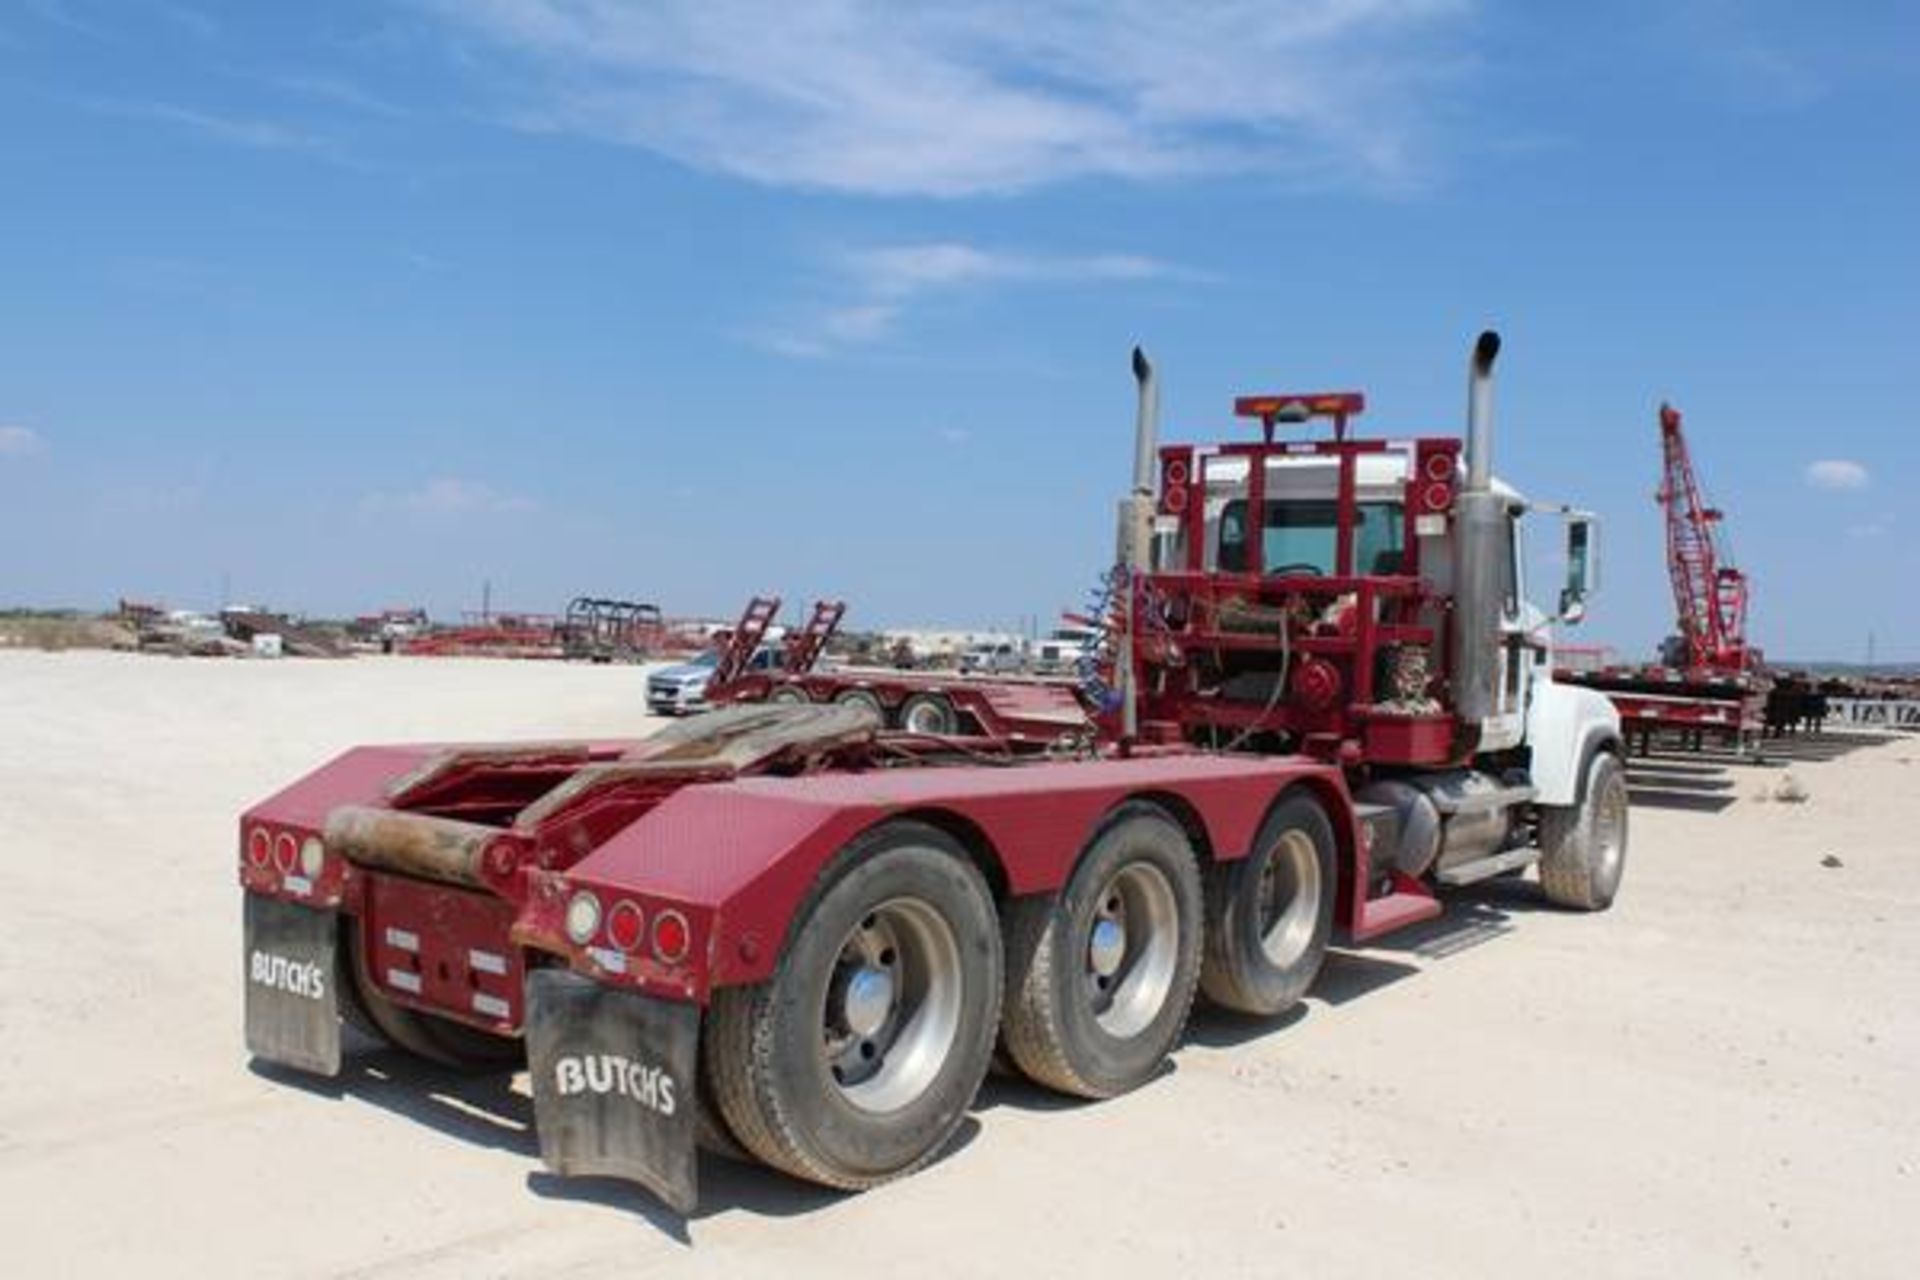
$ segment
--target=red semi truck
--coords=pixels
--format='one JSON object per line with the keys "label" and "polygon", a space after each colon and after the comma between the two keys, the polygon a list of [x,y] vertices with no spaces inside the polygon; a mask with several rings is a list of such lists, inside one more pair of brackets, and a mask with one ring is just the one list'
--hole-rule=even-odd
{"label": "red semi truck", "polygon": [[1261,426],[1257,439],[1158,448],[1156,380],[1141,353],[1134,490],[1122,504],[1110,699],[1074,750],[1018,754],[993,741],[883,731],[869,706],[836,704],[726,706],[638,741],[356,748],[246,812],[238,824],[247,954],[246,1042],[257,1057],[323,1075],[340,1070],[343,1018],[419,1055],[452,1064],[528,1061],[541,1154],[556,1172],[631,1178],[683,1212],[695,1207],[697,1145],[743,1153],[804,1180],[861,1189],[931,1161],[956,1131],[995,1053],[1045,1088],[1103,1098],[1149,1081],[1178,1043],[1196,994],[1248,1015],[1278,1015],[1308,992],[1336,935],[1357,943],[1441,912],[1440,890],[1537,865],[1547,898],[1576,910],[1608,907],[1623,875],[1628,823],[1619,721],[1604,697],[1554,683],[1545,612],[1526,604],[1518,531],[1531,511],[1566,517],[1569,571],[1557,615],[1577,618],[1593,572],[1588,518],[1530,504],[1492,476],[1491,373],[1499,339],[1483,334],[1472,355],[1468,440],[1352,438],[1358,394],[1250,396],[1236,408]]}

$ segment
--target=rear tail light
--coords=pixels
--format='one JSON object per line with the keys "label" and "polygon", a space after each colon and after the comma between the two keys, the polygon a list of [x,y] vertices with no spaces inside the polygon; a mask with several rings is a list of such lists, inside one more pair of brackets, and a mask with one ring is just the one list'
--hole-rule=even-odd
{"label": "rear tail light", "polygon": [[669,963],[676,963],[686,957],[691,941],[690,929],[684,916],[671,909],[659,912],[655,918],[652,931],[652,949],[657,959]]}
{"label": "rear tail light", "polygon": [[1188,486],[1192,476],[1192,447],[1183,446],[1164,449],[1161,456],[1161,479],[1158,509],[1161,514],[1176,515],[1184,511],[1189,501]]}
{"label": "rear tail light", "polygon": [[1424,510],[1431,512],[1446,511],[1451,504],[1453,495],[1451,486],[1443,482],[1436,482],[1425,485],[1421,493],[1421,505]]}
{"label": "rear tail light", "polygon": [[582,890],[575,893],[569,901],[565,914],[565,927],[568,937],[577,945],[585,946],[592,941],[598,931],[601,919],[601,908],[598,900],[591,891]]}
{"label": "rear tail light", "polygon": [[298,845],[293,835],[282,831],[275,840],[273,857],[275,865],[283,875],[293,873],[298,859]]}
{"label": "rear tail light", "polygon": [[622,952],[633,952],[640,946],[644,938],[644,914],[633,901],[623,899],[615,904],[608,913],[606,929],[609,941]]}
{"label": "rear tail light", "polygon": [[247,858],[250,864],[259,869],[266,869],[272,854],[272,836],[264,827],[255,827],[249,832],[246,848]]}
{"label": "rear tail light", "polygon": [[1438,481],[1448,480],[1453,476],[1454,464],[1451,454],[1437,451],[1427,457],[1425,465],[1425,473],[1428,479]]}

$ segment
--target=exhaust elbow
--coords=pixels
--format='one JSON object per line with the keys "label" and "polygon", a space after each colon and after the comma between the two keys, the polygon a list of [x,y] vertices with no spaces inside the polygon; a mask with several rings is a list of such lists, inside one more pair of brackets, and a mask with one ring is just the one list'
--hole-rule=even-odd
{"label": "exhaust elbow", "polygon": [[1466,489],[1470,492],[1487,492],[1491,489],[1493,437],[1492,433],[1493,365],[1502,345],[1498,332],[1487,330],[1478,335],[1471,357],[1469,376]]}
{"label": "exhaust elbow", "polygon": [[1132,349],[1131,364],[1137,387],[1137,403],[1133,490],[1135,494],[1150,495],[1154,484],[1159,408],[1157,374],[1149,357],[1142,347],[1137,345]]}

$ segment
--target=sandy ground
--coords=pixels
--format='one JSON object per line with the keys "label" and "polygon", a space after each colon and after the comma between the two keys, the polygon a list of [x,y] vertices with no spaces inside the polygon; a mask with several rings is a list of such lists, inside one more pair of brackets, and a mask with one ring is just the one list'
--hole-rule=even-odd
{"label": "sandy ground", "polygon": [[251,1070],[243,1053],[234,823],[241,808],[356,740],[643,733],[640,676],[634,670],[470,661],[224,662],[97,654],[0,653],[0,1232],[14,1276],[491,1276],[1202,1275],[1911,1276],[1920,1241],[1920,848],[1920,740],[1805,743],[1793,768],[1812,796],[1797,807],[1755,799],[1781,772],[1675,757],[1638,770],[1628,882],[1613,912],[1585,918],[1548,911],[1519,883],[1458,901],[1445,921],[1331,961],[1314,999],[1276,1026],[1200,1012],[1171,1073],[1128,1098],[1074,1105],[1015,1082],[991,1079],[954,1151],[922,1175],[866,1195],[834,1196],[750,1167],[705,1161],[703,1214],[684,1226],[620,1183],[560,1183],[537,1165],[524,1079],[451,1077],[378,1051],[356,1056],[338,1084],[301,1086]]}

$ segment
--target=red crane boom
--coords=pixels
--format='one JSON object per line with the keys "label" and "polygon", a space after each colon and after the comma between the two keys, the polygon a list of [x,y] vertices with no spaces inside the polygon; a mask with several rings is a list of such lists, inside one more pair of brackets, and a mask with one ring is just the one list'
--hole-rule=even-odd
{"label": "red crane boom", "polygon": [[1665,512],[1667,557],[1676,606],[1679,648],[1674,665],[1725,672],[1745,672],[1753,658],[1746,641],[1748,581],[1744,573],[1728,561],[1717,532],[1724,513],[1705,504],[1693,468],[1678,409],[1663,403],[1660,408],[1660,430],[1664,463],[1663,480],[1657,499]]}

